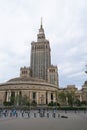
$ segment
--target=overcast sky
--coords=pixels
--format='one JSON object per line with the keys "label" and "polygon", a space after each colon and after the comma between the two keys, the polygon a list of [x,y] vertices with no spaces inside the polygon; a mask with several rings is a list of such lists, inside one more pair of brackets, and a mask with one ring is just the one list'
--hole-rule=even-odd
{"label": "overcast sky", "polygon": [[74,84],[80,89],[84,83],[85,80],[87,80],[87,76],[84,72],[85,68],[85,65],[87,61],[87,0],[0,0],[0,83],[6,82],[8,80],[15,77],[18,77],[20,73],[20,67],[27,66],[31,65],[30,64],[30,52],[31,42],[37,40],[37,36],[38,30],[40,26],[40,20],[42,16],[43,18],[43,26],[45,31],[46,37],[50,42],[51,50],[51,61],[53,65],[57,65],[58,67],[59,79],[59,83],[60,87],[65,87],[70,84]]}

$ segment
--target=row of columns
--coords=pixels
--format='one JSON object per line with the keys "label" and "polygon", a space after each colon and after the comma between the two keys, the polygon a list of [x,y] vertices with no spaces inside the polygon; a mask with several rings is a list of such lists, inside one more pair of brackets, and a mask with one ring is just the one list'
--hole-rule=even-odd
{"label": "row of columns", "polygon": [[[13,92],[15,97],[19,96],[20,92],[21,92],[22,97],[25,95],[28,97],[30,102],[32,102],[34,100],[33,97],[33,93],[35,92],[36,94],[35,100],[37,104],[47,104],[51,102],[51,101],[56,102],[55,92],[45,91],[36,91],[37,92],[34,91],[23,90],[21,91],[10,91],[10,90],[6,92],[6,96],[5,101],[10,102],[11,100],[11,98]],[[51,99],[51,94],[53,94],[53,99]],[[17,103],[18,105],[18,102]]]}

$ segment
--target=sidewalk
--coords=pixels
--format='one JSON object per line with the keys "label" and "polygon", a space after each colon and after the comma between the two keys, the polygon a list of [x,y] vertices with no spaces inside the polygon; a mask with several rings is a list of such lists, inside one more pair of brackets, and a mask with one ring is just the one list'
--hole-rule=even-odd
{"label": "sidewalk", "polygon": [[[50,117],[52,118],[42,117],[44,118],[39,117],[35,118],[33,117],[29,118],[25,117],[26,118],[17,117],[19,118],[14,117],[10,118],[6,117],[7,118],[0,118],[0,130],[87,130],[87,112],[86,114],[82,113],[76,113],[78,114],[72,113],[67,113],[65,114],[69,117],[67,118],[56,118]],[[62,114],[61,112],[60,114],[64,115],[64,113]]]}

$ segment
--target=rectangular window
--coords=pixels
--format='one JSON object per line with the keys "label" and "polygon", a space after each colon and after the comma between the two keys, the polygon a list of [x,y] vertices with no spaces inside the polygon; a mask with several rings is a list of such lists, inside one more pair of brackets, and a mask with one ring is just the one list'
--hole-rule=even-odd
{"label": "rectangular window", "polygon": [[51,84],[55,84],[55,75],[51,74],[50,75],[50,82]]}
{"label": "rectangular window", "polygon": [[33,100],[37,99],[36,98],[36,92],[33,92]]}
{"label": "rectangular window", "polygon": [[51,100],[53,100],[53,93],[51,93]]}

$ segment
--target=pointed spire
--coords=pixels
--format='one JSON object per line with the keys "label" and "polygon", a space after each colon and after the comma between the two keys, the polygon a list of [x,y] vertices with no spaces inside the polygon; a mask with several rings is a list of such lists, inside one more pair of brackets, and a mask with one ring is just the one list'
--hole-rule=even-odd
{"label": "pointed spire", "polygon": [[40,26],[39,33],[37,36],[37,41],[41,41],[45,40],[45,36],[43,27],[42,20],[42,16],[41,18],[41,22]]}
{"label": "pointed spire", "polygon": [[44,33],[44,31],[42,21],[42,16],[41,18],[41,22],[40,26],[39,33]]}
{"label": "pointed spire", "polygon": [[42,21],[42,16],[41,19],[41,30],[43,28]]}

